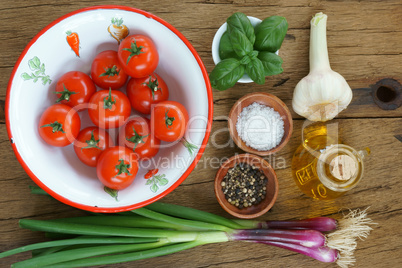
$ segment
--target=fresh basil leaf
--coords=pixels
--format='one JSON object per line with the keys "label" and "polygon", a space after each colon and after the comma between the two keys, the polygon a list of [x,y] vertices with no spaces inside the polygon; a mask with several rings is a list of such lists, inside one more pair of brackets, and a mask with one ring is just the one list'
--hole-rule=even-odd
{"label": "fresh basil leaf", "polygon": [[226,30],[222,36],[220,40],[219,49],[219,56],[221,60],[229,58],[236,58],[238,57],[236,53],[233,48],[232,44],[230,40],[228,32]]}
{"label": "fresh basil leaf", "polygon": [[211,83],[212,87],[218,90],[222,91],[234,86],[237,81],[243,76],[245,71],[245,66],[241,65],[239,60],[233,58],[229,58],[222,61],[217,64],[209,76]]}
{"label": "fresh basil leaf", "polygon": [[250,58],[252,59],[256,58],[259,54],[259,51],[253,50],[255,51],[253,51],[250,53],[249,54]]}
{"label": "fresh basil leaf", "polygon": [[248,65],[250,63],[251,59],[252,58],[248,55],[244,56],[240,61],[240,63],[243,65]]}
{"label": "fresh basil leaf", "polygon": [[236,29],[245,34],[245,35],[251,43],[253,45],[255,41],[255,37],[254,28],[251,23],[247,16],[244,13],[238,12],[236,13],[235,13],[227,19],[227,28],[229,33],[234,29]]}
{"label": "fresh basil leaf", "polygon": [[258,84],[264,84],[265,82],[264,67],[262,63],[258,58],[253,58],[246,66],[246,72],[252,80]]}
{"label": "fresh basil leaf", "polygon": [[250,53],[244,56],[240,61],[240,63],[244,65],[248,65],[252,59],[253,60],[258,57],[259,52],[254,50]]}
{"label": "fresh basil leaf", "polygon": [[285,18],[280,16],[272,16],[263,20],[255,29],[255,33],[256,39],[254,45],[255,49],[262,51],[276,52],[280,48],[282,43],[284,39],[288,28],[288,24]]}
{"label": "fresh basil leaf", "polygon": [[265,75],[265,76],[269,76],[279,74],[283,72],[282,64],[283,62],[282,58],[274,53],[264,51],[259,53],[257,57],[262,63],[264,67]]}
{"label": "fresh basil leaf", "polygon": [[245,34],[236,29],[234,29],[229,32],[229,36],[233,49],[238,56],[240,57],[244,57],[245,56],[253,51],[253,46],[251,42],[248,39]]}

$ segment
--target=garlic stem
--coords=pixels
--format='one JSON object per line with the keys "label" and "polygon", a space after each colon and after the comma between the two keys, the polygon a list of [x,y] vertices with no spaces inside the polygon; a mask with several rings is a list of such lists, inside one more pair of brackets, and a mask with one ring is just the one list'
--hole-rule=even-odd
{"label": "garlic stem", "polygon": [[326,30],[327,15],[320,12],[315,15],[311,20],[310,45],[310,71],[308,75],[299,81],[294,91],[292,103],[293,110],[298,114],[312,121],[327,121],[332,119],[348,106],[352,99],[352,91],[343,76],[331,69],[329,61],[327,45]]}
{"label": "garlic stem", "polygon": [[322,71],[327,69],[331,69],[329,61],[327,45],[326,31],[327,21],[327,16],[321,12],[315,15],[311,21],[310,42],[309,58],[310,66],[310,72],[321,70]]}

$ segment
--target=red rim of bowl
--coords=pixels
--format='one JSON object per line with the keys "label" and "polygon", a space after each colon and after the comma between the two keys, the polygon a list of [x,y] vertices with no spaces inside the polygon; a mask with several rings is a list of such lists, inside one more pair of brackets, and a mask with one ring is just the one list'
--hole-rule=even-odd
{"label": "red rim of bowl", "polygon": [[[7,89],[5,108],[6,126],[8,135],[15,154],[18,160],[26,172],[34,182],[54,198],[66,204],[77,208],[94,212],[104,212],[113,213],[131,210],[145,206],[158,200],[165,196],[172,191],[183,182],[196,166],[204,151],[210,135],[213,110],[213,105],[212,90],[206,69],[199,55],[189,41],[175,28],[170,24],[158,17],[148,12],[131,7],[115,5],[102,5],[100,6],[94,6],[81,9],[71,12],[55,20],[40,31],[27,45],[19,57],[15,65],[11,74]],[[98,10],[101,9],[115,9],[133,12],[140,14],[157,21],[169,29],[182,40],[191,52],[196,60],[202,72],[207,90],[208,102],[208,121],[204,138],[199,150],[193,161],[181,177],[170,187],[160,194],[154,197],[142,202],[127,206],[109,208],[85,205],[72,201],[56,193],[49,188],[38,179],[23,160],[16,147],[15,143],[13,143],[9,117],[9,105],[10,93],[15,74],[22,60],[30,48],[36,41],[41,36],[52,27],[65,19],[74,15],[88,11]]]}

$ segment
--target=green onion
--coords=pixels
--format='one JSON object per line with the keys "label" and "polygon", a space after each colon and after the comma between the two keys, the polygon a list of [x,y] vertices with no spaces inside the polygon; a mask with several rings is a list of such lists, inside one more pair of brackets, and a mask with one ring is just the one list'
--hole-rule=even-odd
{"label": "green onion", "polygon": [[45,195],[49,196],[50,198],[50,195],[45,191],[41,188],[37,186],[29,186],[30,189],[32,194]]}
{"label": "green onion", "polygon": [[90,247],[83,249],[82,248],[69,250],[58,252],[51,254],[37,257],[19,262],[12,265],[13,268],[25,267],[42,267],[53,264],[73,260],[101,255],[117,253],[121,253],[139,250],[143,250],[155,248],[165,245],[170,242],[162,240],[157,242],[151,243],[134,244],[122,245],[112,245],[102,246]]}
{"label": "green onion", "polygon": [[317,217],[315,218],[306,219],[302,220],[284,221],[267,221],[245,220],[236,220],[234,221],[244,228],[249,229],[259,228],[260,229],[308,229],[324,232],[332,231],[337,229],[337,220],[327,217]]}
{"label": "green onion", "polygon": [[201,230],[207,230],[226,231],[230,231],[231,229],[227,227],[221,225],[208,223],[204,222],[187,220],[183,219],[176,218],[144,208],[140,208],[138,209],[132,211],[132,212],[142,216],[157,220],[168,223],[171,223],[184,226]]}
{"label": "green onion", "polygon": [[21,228],[32,229],[30,230],[61,233],[82,235],[105,236],[139,237],[163,238],[167,238],[172,242],[179,242],[192,241],[196,239],[198,235],[198,232],[192,232],[156,229],[140,228],[133,228],[110,226],[100,226],[87,224],[65,223],[64,222],[47,220],[48,221],[23,219],[19,221]]}
{"label": "green onion", "polygon": [[234,221],[214,214],[195,209],[183,206],[165,203],[159,202],[155,202],[145,207],[148,209],[161,213],[181,218],[198,221],[221,225],[229,228],[236,229],[242,228],[242,225],[237,223]]}
{"label": "green onion", "polygon": [[99,265],[103,265],[114,264],[133,261],[138,260],[145,259],[167,255],[193,248],[202,244],[197,241],[191,241],[193,242],[188,242],[170,245],[164,246],[159,248],[130,253],[126,253],[122,254],[107,256],[101,256],[96,258],[80,259],[61,263],[57,265],[52,265],[51,268],[64,268],[81,267],[85,267]]}
{"label": "green onion", "polygon": [[[359,212],[353,211],[338,221],[339,225],[336,231],[328,230],[334,228],[334,220],[327,218],[317,218],[298,221],[287,221],[283,222],[273,221],[237,221],[226,219],[217,215],[175,205],[166,204],[157,202],[145,208],[141,208],[127,213],[109,214],[94,214],[89,216],[50,220],[34,220],[24,219],[20,220],[20,227],[44,232],[49,236],[58,238],[62,236],[72,236],[72,238],[39,243],[26,246],[0,253],[0,258],[31,250],[34,257],[14,264],[12,267],[82,267],[120,263],[166,255],[205,244],[233,241],[243,241],[257,243],[285,248],[324,261],[335,262],[346,267],[353,259],[353,252],[356,248],[356,240],[364,238],[370,233],[372,221],[367,217],[366,210]],[[323,230],[331,231],[323,234]]]}
{"label": "green onion", "polygon": [[[68,246],[54,246],[56,247],[44,248],[33,250],[32,249],[31,255],[32,253],[32,257],[36,257],[50,254],[64,249],[70,247]],[[87,245],[90,246],[90,244]]]}
{"label": "green onion", "polygon": [[119,243],[124,244],[128,243],[133,244],[155,242],[159,239],[151,238],[136,238],[114,237],[82,237],[80,238],[76,238],[64,240],[53,241],[38,243],[26,246],[21,247],[4,252],[0,253],[0,258],[6,257],[12,255],[19,253],[33,250],[38,249],[53,247],[64,246],[68,245],[89,244],[117,244]]}
{"label": "green onion", "polygon": [[57,221],[64,222],[85,224],[102,225],[112,226],[129,227],[152,228],[170,229],[181,230],[185,230],[189,229],[180,225],[168,223],[163,222],[140,216],[132,215],[132,213],[130,212],[132,216],[105,215],[85,216],[79,217],[65,218],[52,221]]}

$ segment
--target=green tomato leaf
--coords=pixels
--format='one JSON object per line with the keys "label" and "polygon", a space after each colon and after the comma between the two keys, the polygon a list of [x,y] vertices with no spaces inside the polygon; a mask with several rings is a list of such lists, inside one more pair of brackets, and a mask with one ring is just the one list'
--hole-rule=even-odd
{"label": "green tomato leaf", "polygon": [[157,192],[157,191],[159,188],[155,182],[151,187],[152,188],[150,188],[152,192]]}
{"label": "green tomato leaf", "polygon": [[228,32],[226,30],[222,36],[220,40],[219,49],[219,55],[221,60],[223,60],[229,58],[236,58],[238,57],[235,51],[234,50],[230,40]]}
{"label": "green tomato leaf", "polygon": [[248,39],[245,34],[240,31],[236,29],[232,29],[234,30],[229,31],[229,38],[232,45],[233,49],[235,52],[239,57],[243,57],[247,55],[253,51],[253,45]]}
{"label": "green tomato leaf", "polygon": [[29,68],[33,71],[37,70],[36,69],[35,62],[34,64],[33,60],[29,60],[28,63]]}
{"label": "green tomato leaf", "polygon": [[148,179],[145,185],[150,185],[153,181],[153,179]]}
{"label": "green tomato leaf", "polygon": [[168,180],[165,178],[160,178],[159,181],[159,185],[162,186],[167,185],[168,184]]}
{"label": "green tomato leaf", "polygon": [[24,73],[20,76],[25,80],[29,80],[33,78],[28,74],[28,73]]}
{"label": "green tomato leaf", "polygon": [[245,67],[241,64],[239,60],[232,58],[226,59],[218,63],[210,74],[209,76],[211,83],[212,87],[218,90],[222,91],[234,86],[237,81],[243,76],[245,71]]}
{"label": "green tomato leaf", "polygon": [[264,72],[265,76],[269,76],[279,74],[283,72],[282,64],[283,62],[282,58],[274,53],[264,51],[259,53],[257,57],[262,63],[264,67]]}
{"label": "green tomato leaf", "polygon": [[38,57],[36,55],[35,57],[28,61],[29,68],[32,70],[36,70],[40,69],[40,61]]}
{"label": "green tomato leaf", "polygon": [[236,29],[245,35],[247,38],[251,43],[253,45],[255,41],[255,37],[254,28],[251,23],[247,16],[244,13],[238,12],[236,13],[235,13],[227,19],[227,27],[229,34],[232,30]]}
{"label": "green tomato leaf", "polygon": [[46,85],[47,81],[48,83],[49,81],[48,77],[43,77],[42,80],[42,84],[45,85]]}
{"label": "green tomato leaf", "polygon": [[252,80],[258,84],[264,84],[265,82],[264,67],[262,63],[258,58],[253,58],[246,66],[246,72]]}
{"label": "green tomato leaf", "polygon": [[255,29],[255,33],[256,37],[254,46],[257,50],[262,51],[276,52],[280,48],[282,43],[284,39],[288,28],[288,24],[285,18],[280,16],[272,16],[263,20]]}

